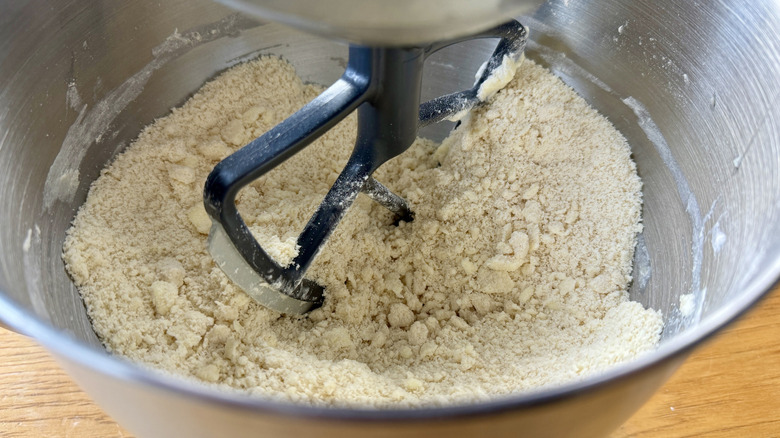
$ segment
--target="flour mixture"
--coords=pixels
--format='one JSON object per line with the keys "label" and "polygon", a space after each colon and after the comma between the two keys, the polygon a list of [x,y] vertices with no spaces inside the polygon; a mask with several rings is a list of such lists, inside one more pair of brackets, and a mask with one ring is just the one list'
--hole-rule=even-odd
{"label": "flour mixture", "polygon": [[[134,144],[101,173],[68,233],[63,252],[69,270],[82,294],[95,329],[109,351],[162,370],[257,394],[310,404],[391,407],[463,403],[570,382],[631,359],[655,347],[663,324],[659,314],[627,299],[636,234],[640,231],[641,186],[625,140],[608,122],[550,73],[526,59],[511,83],[470,114],[441,145],[422,139],[378,171],[376,178],[409,201],[416,220],[395,226],[390,212],[361,195],[306,275],[326,288],[325,306],[303,317],[284,316],[261,307],[228,281],[205,250],[210,221],[201,202],[205,176],[219,160],[272,127],[317,95],[320,89],[302,83],[289,64],[270,56],[231,69],[207,85],[187,103],[145,129]],[[353,115],[293,158],[240,192],[237,202],[242,215],[264,248],[282,262],[295,256],[295,239],[346,162],[355,138],[356,119]]]}

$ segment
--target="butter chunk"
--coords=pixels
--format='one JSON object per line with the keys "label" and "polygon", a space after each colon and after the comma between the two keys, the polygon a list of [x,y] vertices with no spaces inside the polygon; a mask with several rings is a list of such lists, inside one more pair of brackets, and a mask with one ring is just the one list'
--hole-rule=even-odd
{"label": "butter chunk", "polygon": [[156,311],[159,315],[164,316],[168,314],[175,303],[178,296],[178,288],[173,284],[166,281],[155,281],[151,286],[152,301]]}
{"label": "butter chunk", "polygon": [[415,345],[420,345],[424,344],[427,340],[429,332],[428,328],[422,321],[417,321],[413,323],[408,331],[408,340],[410,344]]}
{"label": "butter chunk", "polygon": [[157,267],[161,277],[165,281],[170,283],[177,287],[182,286],[186,273],[181,263],[177,260],[173,258],[166,258],[159,262]]}
{"label": "butter chunk", "polygon": [[388,313],[387,319],[391,326],[396,327],[408,327],[414,322],[415,318],[414,314],[410,308],[404,304],[401,303],[391,304],[389,315]]}
{"label": "butter chunk", "polygon": [[504,294],[510,292],[514,287],[514,282],[506,271],[498,271],[483,267],[478,272],[476,282],[476,287],[479,291],[490,294]]}
{"label": "butter chunk", "polygon": [[173,180],[183,184],[190,184],[194,182],[195,178],[195,170],[191,167],[179,165],[170,165],[168,171],[169,177]]}
{"label": "butter chunk", "polygon": [[213,383],[218,381],[220,376],[220,372],[218,367],[214,364],[210,364],[205,366],[198,369],[195,374],[199,378],[207,382]]}
{"label": "butter chunk", "polygon": [[197,148],[198,152],[206,158],[210,160],[221,160],[227,157],[233,150],[222,141],[218,140],[213,140],[211,141],[207,141],[203,143],[198,144]]}
{"label": "butter chunk", "polygon": [[201,234],[207,235],[209,233],[211,226],[211,220],[207,213],[206,214],[205,208],[202,204],[198,203],[190,209],[187,216],[189,220],[197,231]]}
{"label": "butter chunk", "polygon": [[232,144],[236,146],[240,146],[243,145],[246,134],[245,131],[244,126],[241,120],[233,120],[224,127],[220,133],[222,139],[229,144]]}

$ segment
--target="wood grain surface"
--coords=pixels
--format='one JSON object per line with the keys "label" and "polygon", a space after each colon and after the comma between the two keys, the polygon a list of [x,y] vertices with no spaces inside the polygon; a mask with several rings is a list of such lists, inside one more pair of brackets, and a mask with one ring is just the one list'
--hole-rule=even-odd
{"label": "wood grain surface", "polygon": [[[636,414],[613,434],[611,438],[646,437],[680,438],[685,437],[780,437],[780,288],[776,288],[757,308],[696,351],[671,380]],[[0,329],[0,436],[6,438],[29,437],[65,437],[84,438],[129,437],[133,436],[101,411],[64,373],[43,349],[28,338]]]}

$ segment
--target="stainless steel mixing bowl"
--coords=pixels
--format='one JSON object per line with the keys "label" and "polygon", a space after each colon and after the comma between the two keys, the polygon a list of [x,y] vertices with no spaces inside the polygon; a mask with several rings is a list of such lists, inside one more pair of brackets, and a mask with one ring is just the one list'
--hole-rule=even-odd
{"label": "stainless steel mixing bowl", "polygon": [[[413,436],[446,435],[602,436],[629,417],[677,368],[691,348],[752,305],[779,278],[780,262],[780,3],[770,1],[740,2],[573,0],[552,1],[524,20],[533,33],[528,56],[548,66],[605,114],[630,141],[644,186],[644,230],[636,255],[632,298],[663,312],[667,324],[658,351],[601,375],[564,386],[473,405],[411,410],[357,410],[310,408],[219,392],[148,371],[106,354],[92,330],[78,294],[65,273],[60,256],[64,232],[101,168],[151,121],[182,102],[207,79],[231,65],[264,53],[279,54],[292,62],[306,80],[328,84],[343,70],[346,47],[277,26],[254,22],[208,0],[119,2],[90,0],[51,2],[33,0],[0,2],[0,142],[0,240],[0,318],[9,327],[33,337],[50,350],[70,374],[112,416],[138,436],[299,436],[305,433],[326,436]],[[425,92],[428,97],[471,85],[474,71],[491,50],[490,41],[463,44],[440,53],[428,63]],[[693,312],[680,312],[680,296],[693,294]],[[446,126],[426,134],[441,137]]]}

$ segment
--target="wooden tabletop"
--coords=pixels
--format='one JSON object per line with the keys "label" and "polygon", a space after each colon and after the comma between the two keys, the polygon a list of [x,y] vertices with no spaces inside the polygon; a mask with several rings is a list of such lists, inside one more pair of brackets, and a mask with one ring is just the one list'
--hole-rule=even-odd
{"label": "wooden tabletop", "polygon": [[[633,417],[613,434],[611,438],[646,437],[680,438],[685,437],[780,437],[780,286],[754,310],[696,351],[671,380]],[[133,436],[107,416],[64,374],[44,350],[28,338],[0,329],[0,436],[6,438],[29,437],[63,437],[86,438],[129,437]]]}

